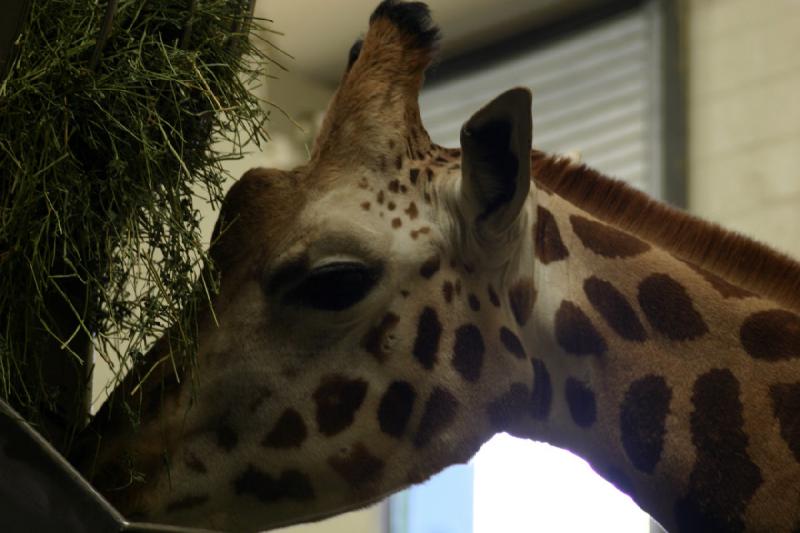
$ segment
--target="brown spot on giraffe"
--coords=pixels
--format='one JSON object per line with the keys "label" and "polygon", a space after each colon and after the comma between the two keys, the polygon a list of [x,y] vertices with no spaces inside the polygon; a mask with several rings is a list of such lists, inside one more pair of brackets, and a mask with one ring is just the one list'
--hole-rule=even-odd
{"label": "brown spot on giraffe", "polygon": [[228,420],[229,414],[226,414],[218,420],[215,432],[217,445],[225,451],[230,452],[235,448],[238,443],[238,436]]}
{"label": "brown spot on giraffe", "polygon": [[142,423],[153,419],[157,414],[162,405],[169,401],[174,401],[175,398],[179,391],[179,383],[174,373],[170,373],[164,377],[159,387],[159,394],[152,394],[144,403],[139,414]]}
{"label": "brown spot on giraffe", "polygon": [[499,338],[505,349],[519,359],[526,359],[527,355],[521,342],[517,335],[505,326],[500,328]]}
{"label": "brown spot on giraffe", "polygon": [[420,268],[420,274],[423,278],[428,279],[432,278],[439,270],[441,265],[441,259],[439,255],[436,255],[431,257],[424,262]]}
{"label": "brown spot on giraffe", "polygon": [[366,202],[362,202],[360,205],[363,210],[368,211],[370,210],[371,203],[368,201],[364,201]]}
{"label": "brown spot on giraffe", "polygon": [[702,375],[695,381],[691,400],[694,408],[690,418],[690,427],[696,452],[696,461],[689,479],[688,491],[675,505],[675,519],[680,532],[739,531],[744,530],[744,513],[748,503],[763,480],[758,466],[753,463],[748,454],[748,438],[743,428],[744,421],[738,381],[729,369],[714,369]]}
{"label": "brown spot on giraffe", "polygon": [[565,385],[565,395],[570,413],[572,419],[576,425],[582,428],[589,428],[595,423],[597,416],[597,407],[594,393],[587,383],[568,376]]}
{"label": "brown spot on giraffe", "polygon": [[530,397],[530,392],[527,386],[523,383],[512,383],[508,391],[489,403],[486,409],[490,424],[497,431],[508,429],[510,425],[526,411]]}
{"label": "brown spot on giraffe", "polygon": [[396,207],[396,205],[393,201],[389,201],[387,204],[387,208],[389,211],[393,211]]}
{"label": "brown spot on giraffe", "polygon": [[478,298],[475,294],[471,293],[469,293],[467,298],[469,306],[472,310],[476,312],[480,310],[480,302]]}
{"label": "brown spot on giraffe", "polygon": [[206,474],[208,471],[207,467],[203,461],[194,453],[186,450],[184,457],[184,463],[187,468],[192,471],[199,474]]}
{"label": "brown spot on giraffe", "polygon": [[247,408],[250,413],[256,412],[264,403],[267,400],[272,396],[272,392],[268,387],[263,386],[258,389],[256,393],[249,402]]}
{"label": "brown spot on giraffe", "polygon": [[740,299],[754,297],[754,294],[740,287],[729,282],[717,275],[712,273],[707,270],[687,261],[682,261],[688,266],[703,277],[723,298],[733,298]]}
{"label": "brown spot on giraffe", "polygon": [[416,336],[412,352],[414,357],[418,360],[423,367],[427,369],[432,369],[437,359],[439,347],[439,342],[442,331],[442,326],[434,309],[426,306],[421,313],[419,317]]}
{"label": "brown spot on giraffe", "polygon": [[188,495],[176,500],[171,501],[166,508],[167,513],[185,510],[200,506],[208,502],[209,498],[208,494],[201,494],[199,495]]}
{"label": "brown spot on giraffe", "polygon": [[286,363],[281,370],[281,375],[288,379],[292,380],[298,377],[300,370],[297,364],[293,363]]}
{"label": "brown spot on giraffe", "polygon": [[413,220],[417,218],[419,214],[416,204],[412,201],[409,205],[407,209],[403,211],[408,215],[410,220]]}
{"label": "brown spot on giraffe", "polygon": [[794,313],[780,309],[755,312],[745,320],[740,328],[740,340],[748,354],[755,358],[770,361],[786,360],[800,357],[800,316]]}
{"label": "brown spot on giraffe", "polygon": [[396,179],[389,181],[388,188],[388,190],[393,193],[398,193],[399,191],[399,181]]}
{"label": "brown spot on giraffe", "polygon": [[416,398],[416,393],[411,384],[405,381],[394,381],[389,386],[381,399],[377,414],[381,431],[396,438],[400,438],[404,433],[413,410],[413,406]]}
{"label": "brown spot on giraffe", "polygon": [[377,198],[377,203],[381,205],[384,203],[384,191],[382,190],[380,190],[377,194],[376,200]]}
{"label": "brown spot on giraffe", "polygon": [[452,281],[444,281],[442,288],[442,293],[446,303],[452,303],[453,298],[454,288]]}
{"label": "brown spot on giraffe", "polygon": [[360,407],[365,397],[368,386],[366,381],[359,379],[349,379],[337,373],[324,378],[312,396],[316,404],[316,420],[319,431],[325,435],[331,436],[341,432],[352,424],[356,412]]}
{"label": "brown spot on giraffe", "polygon": [[314,499],[315,495],[312,485],[308,477],[300,471],[293,469],[284,470],[277,479],[253,465],[249,465],[233,482],[234,493],[238,495],[250,495],[264,503],[270,503],[282,500],[307,501]]}
{"label": "brown spot on giraffe", "polygon": [[682,341],[695,339],[704,335],[709,331],[703,318],[694,306],[688,293],[682,285],[666,274],[656,273],[647,277],[639,284],[638,293],[638,301],[648,320],[654,329],[669,339]]}
{"label": "brown spot on giraffe", "polygon": [[647,340],[647,335],[636,313],[623,294],[610,283],[595,276],[591,276],[584,281],[583,288],[588,300],[611,328],[624,339],[639,342]]}
{"label": "brown spot on giraffe", "polygon": [[425,170],[428,182],[430,182],[433,180],[434,174],[433,170],[429,167],[428,166]]}
{"label": "brown spot on giraffe", "polygon": [[570,215],[570,221],[574,231],[585,247],[598,255],[609,258],[630,258],[644,253],[650,250],[650,245],[628,233],[602,223],[577,215]]}
{"label": "brown spot on giraffe", "polygon": [[411,168],[409,174],[409,178],[410,182],[412,185],[416,185],[418,181],[420,170],[421,169],[415,168]]}
{"label": "brown spot on giraffe", "polygon": [[396,327],[399,322],[399,316],[391,312],[387,312],[378,325],[371,328],[366,334],[362,340],[361,346],[379,361],[384,361],[388,355],[387,350],[390,332]]}
{"label": "brown spot on giraffe", "polygon": [[522,278],[515,282],[511,287],[508,294],[510,306],[514,317],[518,325],[523,326],[526,324],[531,315],[536,297],[536,291],[531,278]]}
{"label": "brown spot on giraffe", "polygon": [[558,344],[568,353],[581,356],[593,354],[599,356],[604,354],[608,348],[606,341],[596,329],[589,318],[577,305],[569,301],[563,300],[555,316],[555,334]]}
{"label": "brown spot on giraffe", "polygon": [[402,220],[399,218],[393,218],[391,224],[394,229],[399,229],[402,225]]}
{"label": "brown spot on giraffe", "polygon": [[459,403],[456,397],[445,388],[436,386],[433,390],[426,401],[422,416],[416,433],[412,442],[416,448],[420,448],[424,447],[443,431],[447,429],[455,419],[455,416],[459,407]]}
{"label": "brown spot on giraffe", "polygon": [[295,409],[287,408],[282,414],[274,426],[261,442],[263,446],[271,448],[299,448],[307,437],[307,429],[302,417]]}
{"label": "brown spot on giraffe", "polygon": [[363,489],[379,480],[383,473],[383,470],[385,465],[383,461],[371,453],[363,443],[358,442],[345,454],[332,456],[328,458],[328,464],[335,471],[354,489]]}
{"label": "brown spot on giraffe", "polygon": [[466,324],[457,328],[455,332],[455,340],[453,350],[453,357],[451,362],[456,371],[468,382],[476,382],[480,377],[485,349],[483,337],[478,327],[473,324]]}
{"label": "brown spot on giraffe", "polygon": [[550,211],[541,206],[537,206],[537,219],[533,231],[535,256],[543,263],[547,264],[565,259],[569,254],[568,250],[563,243],[555,218]]}
{"label": "brown spot on giraffe", "polygon": [[[489,299],[493,306],[500,307],[500,302],[499,297],[496,292],[491,283],[489,283],[487,289]],[[470,268],[464,265],[468,272],[470,271]]]}
{"label": "brown spot on giraffe", "polygon": [[534,375],[529,410],[530,416],[537,420],[544,420],[549,416],[553,394],[552,383],[549,372],[545,364],[540,360],[536,359],[532,359],[532,366]]}
{"label": "brown spot on giraffe", "polygon": [[796,461],[800,462],[800,383],[780,383],[771,385],[769,393],[773,408],[773,414],[779,423],[781,436],[785,441],[794,456]]}
{"label": "brown spot on giraffe", "polygon": [[398,154],[395,159],[395,167],[397,170],[401,170],[403,166],[403,159],[402,155]]}
{"label": "brown spot on giraffe", "polygon": [[652,474],[661,457],[666,429],[666,419],[669,412],[672,393],[663,376],[655,375],[647,375],[636,380],[628,387],[620,408],[620,431],[623,448],[634,467],[647,474]]}

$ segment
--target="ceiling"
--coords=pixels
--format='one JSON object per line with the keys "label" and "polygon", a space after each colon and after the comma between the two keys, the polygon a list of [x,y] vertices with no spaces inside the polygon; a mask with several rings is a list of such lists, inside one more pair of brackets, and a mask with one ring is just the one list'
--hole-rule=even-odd
{"label": "ceiling", "polygon": [[[267,27],[283,35],[269,35],[270,40],[294,58],[278,58],[291,70],[319,82],[336,85],[345,65],[348,50],[356,38],[363,35],[366,30],[369,15],[377,4],[377,0],[256,0],[256,16],[271,20]],[[533,27],[541,25],[585,7],[608,2],[603,0],[428,0],[434,19],[443,31],[441,54],[444,58],[462,54]]]}

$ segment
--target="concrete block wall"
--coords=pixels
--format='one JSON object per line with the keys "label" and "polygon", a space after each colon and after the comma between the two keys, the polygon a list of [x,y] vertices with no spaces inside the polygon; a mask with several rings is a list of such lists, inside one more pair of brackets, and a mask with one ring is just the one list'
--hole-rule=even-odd
{"label": "concrete block wall", "polygon": [[689,208],[694,213],[756,238],[800,259],[800,0],[685,0],[687,30],[688,106]]}

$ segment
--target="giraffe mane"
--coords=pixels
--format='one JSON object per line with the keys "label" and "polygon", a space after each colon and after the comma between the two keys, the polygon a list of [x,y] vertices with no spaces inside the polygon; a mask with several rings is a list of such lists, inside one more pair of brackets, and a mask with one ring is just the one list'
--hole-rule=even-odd
{"label": "giraffe mane", "polygon": [[788,256],[756,241],[658,201],[620,181],[608,177],[595,170],[568,159],[533,150],[532,155],[532,174],[537,184],[581,208],[601,220],[610,223],[661,247],[683,260],[709,271],[742,288],[768,297],[778,303],[794,310],[800,310],[800,264]]}

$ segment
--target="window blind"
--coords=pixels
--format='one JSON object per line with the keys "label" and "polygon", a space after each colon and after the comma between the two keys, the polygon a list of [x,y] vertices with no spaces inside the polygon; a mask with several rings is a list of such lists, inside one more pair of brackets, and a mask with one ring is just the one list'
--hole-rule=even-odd
{"label": "window blind", "polygon": [[473,112],[506,89],[517,86],[528,86],[533,92],[533,143],[535,148],[554,153],[578,152],[585,163],[611,176],[622,179],[656,196],[660,194],[660,126],[658,25],[651,8],[646,5],[595,25],[587,30],[574,33],[530,50],[514,51],[491,65],[425,88],[420,96],[422,118],[434,142],[447,146],[458,146],[460,128]]}

